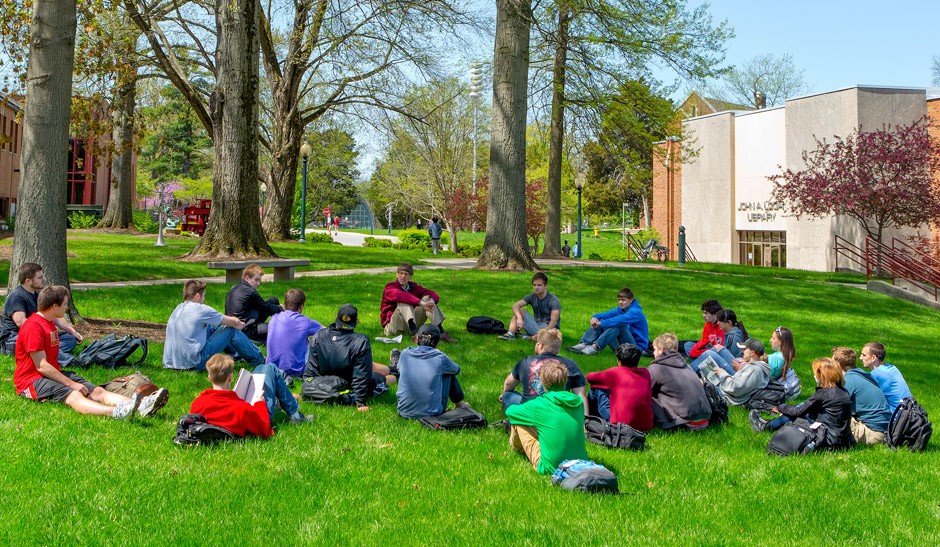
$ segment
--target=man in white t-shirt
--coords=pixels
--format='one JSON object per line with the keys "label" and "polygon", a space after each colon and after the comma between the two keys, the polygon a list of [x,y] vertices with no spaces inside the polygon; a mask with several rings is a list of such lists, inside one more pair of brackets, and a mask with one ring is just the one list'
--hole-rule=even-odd
{"label": "man in white t-shirt", "polygon": [[164,367],[172,369],[204,371],[206,363],[212,355],[225,351],[237,359],[250,364],[260,364],[264,362],[263,354],[242,331],[246,324],[235,317],[224,315],[204,303],[206,284],[196,279],[185,282],[183,291],[184,301],[175,308],[168,321],[163,356]]}

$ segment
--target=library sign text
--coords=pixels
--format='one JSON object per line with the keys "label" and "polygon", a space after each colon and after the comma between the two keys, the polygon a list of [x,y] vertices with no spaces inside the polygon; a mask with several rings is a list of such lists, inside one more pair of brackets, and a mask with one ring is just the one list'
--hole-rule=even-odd
{"label": "library sign text", "polygon": [[780,201],[768,201],[762,202],[757,201],[753,202],[740,202],[737,211],[746,213],[747,222],[771,222],[775,220],[777,215],[784,207],[784,203]]}

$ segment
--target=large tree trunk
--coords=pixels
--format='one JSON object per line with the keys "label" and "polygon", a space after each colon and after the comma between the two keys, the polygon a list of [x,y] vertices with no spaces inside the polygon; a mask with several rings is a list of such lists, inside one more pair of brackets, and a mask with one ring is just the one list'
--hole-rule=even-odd
{"label": "large tree trunk", "polygon": [[133,147],[134,115],[136,103],[136,69],[133,77],[119,86],[115,95],[115,104],[117,108],[113,125],[113,139],[117,148],[111,170],[112,176],[108,206],[102,220],[97,228],[133,228],[132,202],[133,190]]}
{"label": "large tree trunk", "polygon": [[17,195],[16,223],[8,285],[10,289],[16,287],[18,269],[24,262],[34,262],[41,265],[49,284],[69,286],[66,252],[66,221],[67,175],[73,61],[76,26],[76,0],[36,0],[33,5],[26,87],[26,101],[23,120],[22,172]]}
{"label": "large tree trunk", "polygon": [[259,92],[259,0],[216,0],[216,23],[218,34],[216,54],[217,70],[217,83],[210,100],[214,139],[214,178],[212,207],[206,230],[200,242],[189,254],[190,258],[274,256],[273,251],[265,239],[259,215],[258,108]]}
{"label": "large tree trunk", "polygon": [[526,234],[525,185],[527,90],[527,76],[529,61],[529,37],[532,14],[530,0],[497,0],[497,23],[495,41],[493,79],[494,92],[492,115],[490,156],[490,183],[488,195],[488,211],[485,242],[476,266],[486,268],[534,269],[536,265],[530,255]]}
{"label": "large tree trunk", "polygon": [[558,25],[553,72],[552,112],[550,129],[545,240],[542,256],[561,257],[561,172],[564,137],[564,92],[566,72],[569,22],[572,13],[564,2],[559,2],[558,11]]}
{"label": "large tree trunk", "polygon": [[303,132],[299,116],[295,108],[291,108],[286,104],[287,98],[274,96],[274,116],[272,122],[272,134],[271,145],[272,165],[270,171],[271,182],[268,186],[266,209],[263,224],[264,232],[267,238],[277,240],[290,238],[291,218],[293,207],[299,160],[299,150]]}

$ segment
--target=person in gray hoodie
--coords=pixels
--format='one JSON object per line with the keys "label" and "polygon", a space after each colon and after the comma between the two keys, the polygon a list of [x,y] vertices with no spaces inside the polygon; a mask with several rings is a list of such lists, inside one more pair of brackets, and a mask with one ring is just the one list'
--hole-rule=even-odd
{"label": "person in gray hoodie", "polygon": [[720,367],[716,367],[714,372],[718,379],[718,387],[726,398],[729,404],[736,405],[743,405],[750,399],[755,392],[766,387],[769,383],[771,370],[768,364],[760,360],[764,352],[763,342],[757,339],[750,338],[736,345],[742,350],[742,357],[745,361],[744,365],[733,364],[737,371],[733,376]]}
{"label": "person in gray hoodie", "polygon": [[396,396],[398,413],[404,418],[415,419],[427,416],[436,416],[442,414],[446,409],[448,398],[458,407],[469,406],[464,400],[464,394],[456,377],[461,368],[445,354],[436,348],[441,338],[441,332],[435,325],[425,324],[417,332],[418,347],[408,347],[396,357],[397,349],[391,351],[392,372],[397,369],[400,375]]}
{"label": "person in gray hoodie", "polygon": [[665,333],[654,339],[652,343],[654,359],[647,368],[651,378],[652,409],[655,425],[663,429],[670,429],[680,426],[695,430],[702,429],[707,426],[711,413],[711,408],[700,379],[678,351],[678,340],[674,333]]}

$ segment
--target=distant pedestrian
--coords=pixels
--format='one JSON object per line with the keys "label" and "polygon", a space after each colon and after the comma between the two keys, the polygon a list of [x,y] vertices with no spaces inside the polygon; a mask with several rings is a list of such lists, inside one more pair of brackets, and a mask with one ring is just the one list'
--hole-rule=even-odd
{"label": "distant pedestrian", "polygon": [[432,250],[433,254],[439,254],[440,248],[440,240],[443,230],[438,218],[436,216],[431,218],[431,224],[428,225],[428,232],[430,236],[432,244]]}

